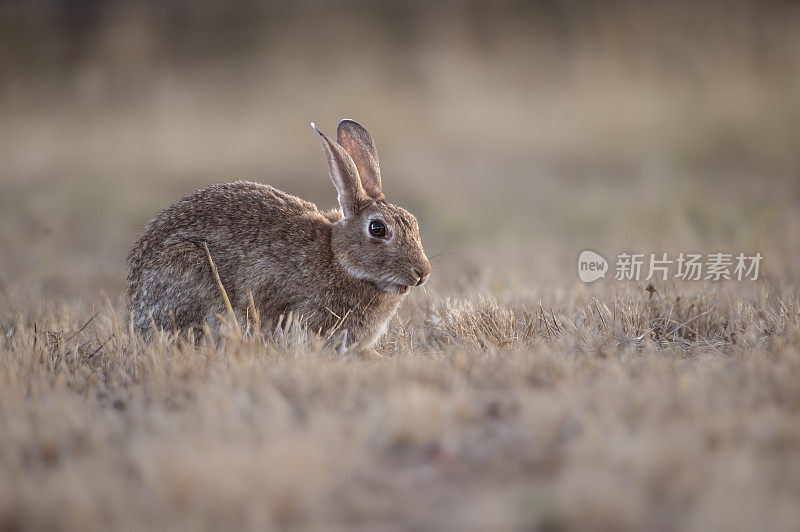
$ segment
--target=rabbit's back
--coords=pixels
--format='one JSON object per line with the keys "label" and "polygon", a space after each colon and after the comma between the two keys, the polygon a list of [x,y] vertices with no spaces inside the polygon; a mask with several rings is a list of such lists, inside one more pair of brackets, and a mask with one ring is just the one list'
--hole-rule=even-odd
{"label": "rabbit's back", "polygon": [[205,249],[207,245],[220,275],[221,280],[234,306],[245,307],[250,293],[258,300],[269,295],[272,305],[279,310],[288,304],[291,294],[282,294],[278,287],[286,285],[285,280],[319,268],[331,252],[329,246],[330,220],[311,203],[266,185],[242,181],[210,186],[183,198],[160,213],[147,226],[129,255],[127,302],[135,327],[141,331],[149,330],[153,324],[158,328],[186,330],[189,326],[216,322],[215,315],[223,312],[219,289],[211,272]]}

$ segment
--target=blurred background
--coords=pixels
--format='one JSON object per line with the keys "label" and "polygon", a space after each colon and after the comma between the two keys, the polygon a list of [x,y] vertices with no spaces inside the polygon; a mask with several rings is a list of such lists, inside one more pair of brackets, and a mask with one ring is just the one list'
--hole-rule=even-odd
{"label": "blurred background", "polygon": [[492,2],[420,1],[191,1],[7,0],[0,4],[0,293],[21,305],[97,300],[104,291],[115,304],[121,304],[126,254],[147,220],[181,196],[211,183],[245,178],[268,183],[329,208],[337,201],[319,145],[308,124],[313,121],[332,134],[340,117],[356,118],[372,132],[379,150],[387,198],[417,213],[434,270],[432,286],[457,293],[485,284],[572,286],[577,282],[575,258],[587,246],[611,258],[617,251],[761,251],[768,275],[796,280],[800,275],[800,6],[792,1],[496,1]]}

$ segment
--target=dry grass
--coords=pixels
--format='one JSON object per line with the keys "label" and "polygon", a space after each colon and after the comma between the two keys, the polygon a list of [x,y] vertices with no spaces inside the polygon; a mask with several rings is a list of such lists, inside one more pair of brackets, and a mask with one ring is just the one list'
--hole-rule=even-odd
{"label": "dry grass", "polygon": [[800,303],[796,292],[732,285],[689,288],[660,287],[661,298],[648,292],[574,289],[550,300],[443,299],[418,293],[405,305],[382,344],[379,361],[337,356],[290,321],[259,336],[230,335],[194,347],[162,335],[149,344],[129,335],[107,307],[88,320],[52,313],[6,323],[0,354],[0,529],[138,529],[153,526],[181,529],[253,529],[273,526],[318,529],[476,528],[483,529],[646,529],[791,530],[800,520],[800,350]]}

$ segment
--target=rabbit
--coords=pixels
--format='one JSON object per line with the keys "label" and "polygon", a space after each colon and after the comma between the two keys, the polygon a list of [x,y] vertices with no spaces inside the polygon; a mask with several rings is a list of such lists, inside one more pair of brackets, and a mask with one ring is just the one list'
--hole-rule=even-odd
{"label": "rabbit", "polygon": [[158,214],[146,226],[128,256],[126,304],[133,328],[145,337],[152,333],[152,327],[169,331],[201,331],[204,323],[215,329],[226,308],[206,251],[206,244],[237,319],[241,322],[254,305],[263,323],[278,321],[281,315],[301,316],[309,330],[325,333],[337,327],[338,349],[369,351],[386,330],[388,323],[410,288],[426,284],[432,269],[423,249],[418,222],[410,212],[385,201],[375,143],[365,127],[347,118],[338,123],[336,143],[311,123],[318,136],[328,164],[330,177],[338,194],[339,209],[323,212],[314,204],[264,184],[242,181],[213,185],[186,196]]}

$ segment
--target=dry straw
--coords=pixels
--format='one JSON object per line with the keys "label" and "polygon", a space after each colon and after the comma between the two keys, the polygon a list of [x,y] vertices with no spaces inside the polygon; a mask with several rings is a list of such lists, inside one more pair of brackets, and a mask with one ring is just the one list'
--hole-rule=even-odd
{"label": "dry straw", "polygon": [[228,313],[231,323],[239,330],[238,322],[226,291],[222,283],[216,266],[212,258],[207,242],[204,241],[203,244],[214,276],[219,288]]}

